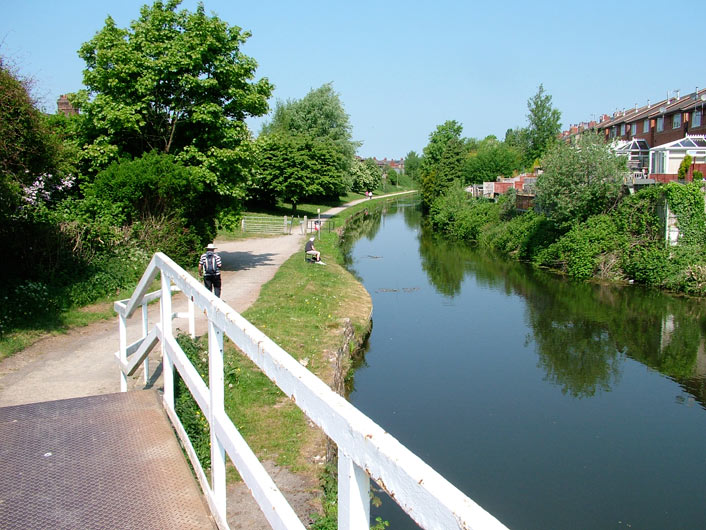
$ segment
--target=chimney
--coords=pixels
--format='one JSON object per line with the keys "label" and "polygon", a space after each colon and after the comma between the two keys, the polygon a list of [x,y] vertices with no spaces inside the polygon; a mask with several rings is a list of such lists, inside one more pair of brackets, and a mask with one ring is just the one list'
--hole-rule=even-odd
{"label": "chimney", "polygon": [[680,96],[680,90],[678,89],[675,90],[676,95],[675,99],[678,100]]}
{"label": "chimney", "polygon": [[651,104],[649,98],[647,101],[647,108],[649,109],[651,108]]}

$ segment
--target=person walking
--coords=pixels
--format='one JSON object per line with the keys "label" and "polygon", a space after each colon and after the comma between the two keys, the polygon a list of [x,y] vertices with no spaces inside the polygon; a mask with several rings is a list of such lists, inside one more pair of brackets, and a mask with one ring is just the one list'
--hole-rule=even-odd
{"label": "person walking", "polygon": [[207,289],[215,294],[215,296],[220,298],[221,290],[221,280],[220,271],[222,264],[220,256],[215,252],[216,248],[214,244],[211,243],[206,246],[206,252],[201,255],[198,266],[199,275],[203,277],[204,284]]}

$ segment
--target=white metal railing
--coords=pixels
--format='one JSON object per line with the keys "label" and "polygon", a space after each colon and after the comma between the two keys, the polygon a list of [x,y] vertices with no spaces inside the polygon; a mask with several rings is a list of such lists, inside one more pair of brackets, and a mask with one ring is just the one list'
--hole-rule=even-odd
{"label": "white metal railing", "polygon": [[[207,290],[194,278],[162,253],[156,253],[152,259],[131,298],[114,303],[119,316],[120,350],[116,355],[121,368],[121,390],[127,390],[127,377],[136,371],[159,340],[161,345],[164,380],[164,406],[186,449],[218,526],[228,528],[226,517],[225,454],[231,459],[272,527],[276,529],[304,529],[303,525],[227,415],[224,408],[223,341],[224,333],[338,445],[338,527],[342,530],[369,528],[370,478],[386,491],[422,528],[435,529],[505,528],[502,524],[342,397],[337,394],[237,312]],[[211,479],[210,484],[174,408],[174,367],[178,371],[210,424],[211,442]],[[208,338],[209,380],[207,386],[173,337],[172,319],[188,317],[190,333],[194,335],[194,309],[205,310],[208,320]],[[142,339],[127,345],[127,320],[138,307],[142,307]],[[171,312],[173,291],[181,291],[189,300],[189,311],[185,314]],[[147,302],[160,298],[160,320],[150,330],[147,321]],[[149,285],[161,272],[161,290],[154,293],[147,293]]]}

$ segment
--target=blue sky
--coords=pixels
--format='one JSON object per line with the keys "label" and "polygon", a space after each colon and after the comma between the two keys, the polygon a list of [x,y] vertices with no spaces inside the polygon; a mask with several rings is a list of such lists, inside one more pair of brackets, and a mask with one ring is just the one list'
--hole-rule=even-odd
{"label": "blue sky", "polygon": [[[302,98],[312,89],[331,81],[352,121],[354,139],[363,142],[359,155],[393,158],[404,157],[411,149],[420,154],[437,125],[452,119],[462,123],[465,137],[482,138],[491,134],[503,139],[506,129],[526,125],[527,101],[542,83],[562,115],[562,126],[589,120],[601,114],[666,98],[668,90],[680,89],[682,95],[706,85],[701,47],[689,43],[700,41],[702,33],[696,10],[670,9],[666,3],[649,0],[573,2],[525,1],[484,2],[438,0],[434,2],[396,1],[271,1],[204,0],[206,11],[253,33],[242,50],[258,62],[258,77],[267,77],[276,87],[271,101]],[[109,13],[122,28],[138,17],[143,0],[77,0],[61,2],[54,0],[0,0],[0,52],[36,82],[35,95],[51,113],[60,94],[81,89],[83,64],[75,52],[100,29]],[[249,121],[252,131],[258,133],[262,119]],[[185,0],[181,7],[193,10],[197,2]]]}

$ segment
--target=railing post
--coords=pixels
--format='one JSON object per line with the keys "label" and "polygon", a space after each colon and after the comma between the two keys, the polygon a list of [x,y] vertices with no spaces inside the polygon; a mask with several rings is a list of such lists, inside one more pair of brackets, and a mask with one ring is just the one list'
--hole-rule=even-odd
{"label": "railing post", "polygon": [[[120,360],[124,366],[127,362],[127,330],[126,317],[122,312],[118,314],[119,322],[119,338]],[[127,376],[121,369],[120,374],[120,392],[127,392]]]}
{"label": "railing post", "polygon": [[358,530],[369,527],[370,515],[370,477],[339,449],[338,454],[338,530]]}
{"label": "railing post", "polygon": [[195,334],[195,305],[193,299],[190,297],[188,301],[188,318],[189,334],[192,339],[195,339],[196,335]]}
{"label": "railing post", "polygon": [[216,435],[215,421],[216,414],[224,412],[224,372],[223,349],[223,331],[216,326],[214,322],[209,319],[208,328],[209,360],[209,381],[210,409],[211,417],[209,418],[211,447],[211,480],[215,505],[222,520],[226,520],[226,477],[225,468],[226,464],[225,449]]}
{"label": "railing post", "polygon": [[[146,303],[143,303],[141,307],[142,307],[142,335],[143,339],[147,336],[149,327],[148,322],[148,307]],[[143,360],[144,368],[144,380],[146,386],[149,381],[149,356]]]}
{"label": "railing post", "polygon": [[[161,270],[160,326],[164,338],[172,336],[172,311],[171,288],[171,282],[164,270]],[[163,370],[164,392],[163,400],[170,411],[174,412],[174,366],[172,361],[167,352],[166,344],[166,340],[162,339],[161,344]]]}

